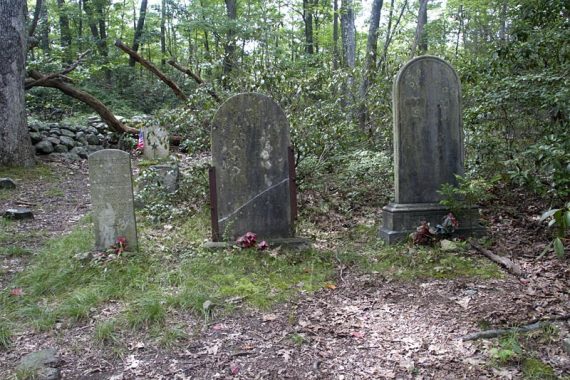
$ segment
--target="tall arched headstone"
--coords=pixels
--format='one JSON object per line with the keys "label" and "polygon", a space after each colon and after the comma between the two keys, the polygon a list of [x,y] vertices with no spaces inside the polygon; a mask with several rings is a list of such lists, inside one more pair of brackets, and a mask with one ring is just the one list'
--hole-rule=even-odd
{"label": "tall arched headstone", "polygon": [[[461,100],[461,88],[459,78],[452,66],[440,58],[429,56],[421,56],[410,61],[400,70],[394,82],[393,91],[395,188],[395,202],[389,204],[383,208],[383,226],[380,230],[380,237],[390,243],[404,239],[424,221],[436,226],[449,211],[439,204],[441,197],[438,191],[443,183],[457,184],[455,175],[464,175],[464,151]],[[479,223],[469,211],[460,221],[460,233],[482,232]]]}
{"label": "tall arched headstone", "polygon": [[90,190],[95,231],[95,244],[97,250],[104,250],[116,243],[118,237],[126,238],[129,251],[138,249],[137,235],[133,199],[132,175],[130,155],[124,151],[113,149],[106,149],[91,154],[88,159],[89,169]]}
{"label": "tall arched headstone", "polygon": [[247,232],[254,232],[261,239],[271,240],[292,238],[294,234],[293,220],[296,212],[290,135],[288,121],[281,107],[267,96],[254,93],[246,93],[233,96],[221,105],[212,122],[212,149],[213,171],[211,175],[211,189],[213,241],[232,241]]}

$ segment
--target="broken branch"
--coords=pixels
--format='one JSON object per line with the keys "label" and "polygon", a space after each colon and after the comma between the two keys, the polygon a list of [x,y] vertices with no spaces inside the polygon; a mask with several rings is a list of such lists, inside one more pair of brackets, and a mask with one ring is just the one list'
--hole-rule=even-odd
{"label": "broken branch", "polygon": [[141,57],[140,55],[119,40],[115,41],[115,46],[122,50],[140,64],[158,77],[167,85],[171,88],[177,97],[187,103],[188,98],[180,88],[170,79],[155,66],[150,62]]}
{"label": "broken branch", "polygon": [[[203,79],[189,69],[180,65],[176,62],[173,60],[169,60],[168,63],[169,64],[180,71],[186,74],[196,81],[199,85],[205,85],[206,83]],[[223,100],[219,97],[215,91],[208,89],[207,90],[208,94],[209,94],[213,97],[216,102],[221,103],[222,101]]]}
{"label": "broken branch", "polygon": [[[25,84],[25,90],[29,89],[36,86],[43,86],[44,82],[54,79],[59,79],[64,81],[71,82],[70,78],[65,76],[76,68],[81,64],[83,59],[86,55],[90,53],[90,50],[87,51],[80,54],[77,60],[68,66],[60,72],[54,73],[47,75],[42,75],[37,72],[35,72],[39,77],[39,79],[32,81],[27,81]],[[47,87],[52,87],[50,86],[44,86]]]}
{"label": "broken branch", "polygon": [[510,272],[515,275],[520,277],[524,274],[520,266],[509,259],[495,254],[488,249],[484,248],[474,241],[469,241],[470,245],[476,250],[488,258],[492,261],[502,266]]}
{"label": "broken branch", "polygon": [[565,315],[557,316],[540,319],[536,319],[523,326],[519,327],[515,327],[502,329],[494,329],[482,331],[475,333],[469,334],[463,337],[462,340],[466,341],[482,339],[488,339],[510,334],[513,333],[523,333],[539,329],[551,322],[560,321],[564,321],[570,319],[570,313]]}

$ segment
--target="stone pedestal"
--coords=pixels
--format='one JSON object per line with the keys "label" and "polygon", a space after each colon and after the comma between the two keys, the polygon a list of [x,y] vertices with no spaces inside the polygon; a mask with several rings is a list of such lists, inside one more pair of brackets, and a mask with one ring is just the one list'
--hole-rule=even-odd
{"label": "stone pedestal", "polygon": [[[383,223],[379,232],[380,238],[389,244],[393,244],[404,240],[420,226],[422,222],[427,222],[434,227],[438,224],[441,224],[444,218],[450,211],[446,208],[437,203],[427,203],[405,204],[390,203],[382,209]],[[485,235],[485,230],[478,220],[478,209],[475,207],[467,210],[456,216],[459,222],[459,227],[453,235],[456,237],[479,236]]]}

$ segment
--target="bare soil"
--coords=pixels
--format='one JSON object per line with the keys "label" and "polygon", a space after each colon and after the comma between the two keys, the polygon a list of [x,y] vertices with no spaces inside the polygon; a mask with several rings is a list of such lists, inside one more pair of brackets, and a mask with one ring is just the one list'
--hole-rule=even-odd
{"label": "bare soil", "polygon": [[[506,255],[520,264],[526,274],[523,279],[506,274],[500,279],[417,280],[410,282],[391,281],[380,274],[364,274],[347,267],[337,279],[335,288],[304,295],[269,311],[258,311],[239,305],[235,314],[213,321],[197,320],[194,315],[179,312],[169,317],[168,324],[180,326],[190,337],[167,348],[160,348],[156,338],[142,332],[130,332],[120,337],[124,350],[118,353],[112,349],[96,344],[92,337],[96,322],[114,315],[121,306],[110,303],[93,314],[89,321],[71,328],[60,326],[47,333],[26,332],[16,337],[14,345],[0,356],[0,378],[6,378],[23,355],[49,346],[59,350],[63,378],[74,379],[394,379],[522,379],[521,367],[515,363],[505,366],[494,365],[489,357],[489,348],[497,345],[496,340],[462,341],[464,335],[492,326],[514,326],[539,318],[570,314],[570,271],[567,259],[557,259],[551,254],[540,260],[534,260],[544,248],[549,239],[537,217],[545,206],[541,200],[528,198],[526,194],[510,193],[505,189],[499,200],[486,206],[484,216],[490,223],[489,232],[495,243],[491,248],[495,253]],[[16,242],[35,252],[48,238],[66,233],[89,209],[86,163],[66,164],[53,162],[58,177],[53,181],[29,181],[20,184],[12,199],[0,201],[0,210],[15,206],[27,206],[33,209],[36,219],[18,223],[18,228],[35,233],[29,240]],[[549,339],[534,339],[528,344],[535,356],[552,366],[560,377],[570,375],[570,358],[562,349],[561,339],[570,337],[570,324],[565,321],[556,323],[558,333]],[[0,292],[10,291],[6,287],[11,278],[25,267],[27,258],[1,258]],[[51,195],[54,188],[63,190],[64,195]]]}

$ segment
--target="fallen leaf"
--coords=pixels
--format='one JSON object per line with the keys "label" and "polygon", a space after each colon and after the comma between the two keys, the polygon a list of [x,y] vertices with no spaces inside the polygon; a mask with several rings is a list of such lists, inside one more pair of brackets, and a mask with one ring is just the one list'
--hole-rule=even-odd
{"label": "fallen leaf", "polygon": [[13,296],[18,297],[23,296],[24,293],[22,288],[12,288],[10,292],[10,296]]}
{"label": "fallen leaf", "polygon": [[469,296],[466,296],[461,299],[456,301],[457,305],[458,304],[465,309],[469,308],[468,307],[468,305],[471,299]]}
{"label": "fallen leaf", "polygon": [[264,322],[273,321],[277,319],[277,316],[274,314],[264,314],[262,317],[262,321]]}
{"label": "fallen leaf", "polygon": [[351,332],[350,335],[353,337],[361,339],[364,338],[365,334],[365,333],[357,331],[353,331],[355,332]]}
{"label": "fallen leaf", "polygon": [[333,290],[336,289],[336,285],[331,283],[326,283],[325,286],[325,288]]}

